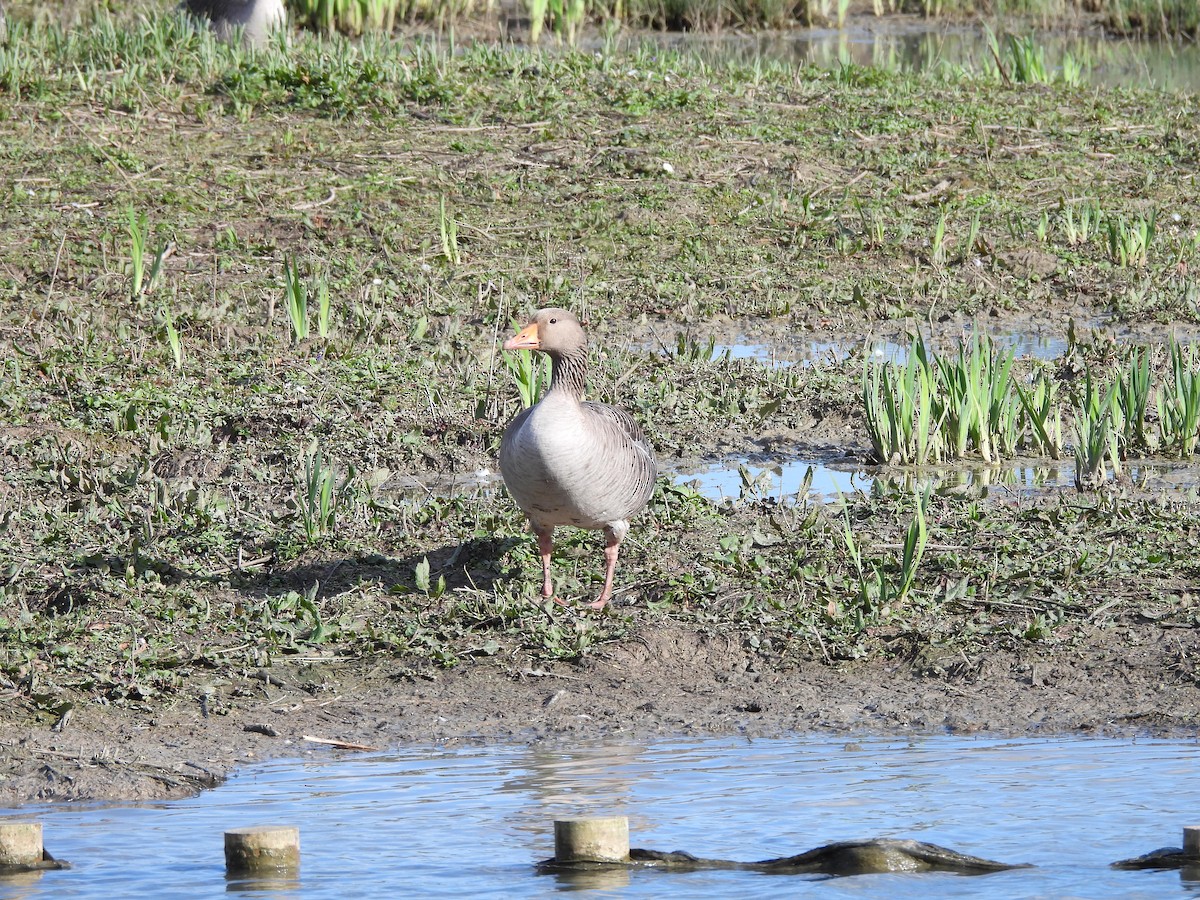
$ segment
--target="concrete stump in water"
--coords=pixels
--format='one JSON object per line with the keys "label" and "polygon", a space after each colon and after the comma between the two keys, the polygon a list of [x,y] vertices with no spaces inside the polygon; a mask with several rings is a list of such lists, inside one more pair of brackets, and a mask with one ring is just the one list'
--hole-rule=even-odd
{"label": "concrete stump in water", "polygon": [[615,816],[559,820],[555,820],[555,863],[627,863],[629,859],[629,834],[627,817]]}
{"label": "concrete stump in water", "polygon": [[225,854],[228,874],[272,874],[294,872],[300,866],[299,829],[293,826],[256,826],[225,831]]}
{"label": "concrete stump in water", "polygon": [[1194,857],[1200,860],[1200,826],[1185,826],[1183,830],[1183,852],[1185,856]]}
{"label": "concrete stump in water", "polygon": [[20,867],[37,865],[43,862],[43,844],[42,825],[36,822],[0,821],[0,867],[7,866]]}

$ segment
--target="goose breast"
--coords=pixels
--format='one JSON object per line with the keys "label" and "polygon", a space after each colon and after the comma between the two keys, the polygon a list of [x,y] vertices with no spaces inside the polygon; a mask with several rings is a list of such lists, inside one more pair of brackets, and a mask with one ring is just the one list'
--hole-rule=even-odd
{"label": "goose breast", "polygon": [[650,500],[658,467],[639,425],[626,412],[603,404],[574,402],[568,397],[549,396],[514,419],[507,428],[501,445],[500,462],[505,481],[518,506],[532,519],[547,525],[572,525],[584,528],[602,528],[628,519]]}

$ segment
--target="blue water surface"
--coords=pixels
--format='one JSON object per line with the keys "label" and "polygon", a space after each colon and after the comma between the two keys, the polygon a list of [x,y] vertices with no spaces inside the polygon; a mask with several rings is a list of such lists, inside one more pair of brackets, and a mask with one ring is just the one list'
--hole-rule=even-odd
{"label": "blue water surface", "polygon": [[[591,896],[708,897],[1067,898],[1200,898],[1200,885],[1175,871],[1116,871],[1108,863],[1181,841],[1181,826],[1200,823],[1196,742],[1173,740],[1053,739],[935,736],[908,739],[812,735],[766,740],[712,739],[410,748],[366,755],[321,750],[302,759],[280,760],[244,769],[223,786],[187,800],[125,806],[44,806],[0,813],[43,821],[47,849],[73,863],[72,869],[0,881],[0,898],[218,897],[231,892],[267,897],[540,897],[571,889]],[[533,863],[553,855],[553,820],[561,817],[627,814],[633,846],[747,861],[789,855],[835,840],[874,837],[912,838],[1007,862],[1035,864],[1036,868],[972,877],[937,874],[875,875],[835,878],[730,872],[619,871],[578,879],[536,873]],[[226,881],[223,859],[223,829],[262,824],[292,824],[300,827],[303,863],[298,879],[266,885]]]}

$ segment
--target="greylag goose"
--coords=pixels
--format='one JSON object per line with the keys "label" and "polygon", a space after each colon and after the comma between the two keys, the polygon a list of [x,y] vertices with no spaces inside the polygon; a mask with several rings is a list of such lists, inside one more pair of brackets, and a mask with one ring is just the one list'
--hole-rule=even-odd
{"label": "greylag goose", "polygon": [[242,42],[247,45],[256,46],[265,42],[273,31],[284,26],[287,18],[283,0],[183,0],[179,7],[191,14],[209,21],[215,34],[223,40],[228,40],[236,34],[236,29],[241,28]]}
{"label": "greylag goose", "polygon": [[602,593],[589,607],[601,610],[610,600],[620,544],[629,529],[629,519],[646,505],[652,495],[658,467],[642,429],[627,412],[609,405],[583,401],[587,368],[586,336],[576,316],[562,308],[539,309],[531,322],[503,344],[505,350],[532,349],[549,355],[552,365],[550,386],[543,399],[511,420],[502,438],[499,461],[503,479],[512,497],[526,515],[537,538],[543,569],[543,597],[552,599],[551,559],[555,526],[563,525],[604,530],[606,570]]}

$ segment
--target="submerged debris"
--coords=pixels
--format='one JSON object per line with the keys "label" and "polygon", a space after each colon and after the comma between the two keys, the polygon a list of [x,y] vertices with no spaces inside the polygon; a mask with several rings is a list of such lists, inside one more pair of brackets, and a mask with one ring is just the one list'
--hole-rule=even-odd
{"label": "submerged debris", "polygon": [[1161,869],[1178,869],[1189,867],[1200,869],[1200,856],[1185,852],[1182,848],[1174,847],[1166,847],[1157,849],[1136,857],[1110,863],[1112,868],[1126,870]]}
{"label": "submerged debris", "polygon": [[69,869],[72,865],[64,860],[55,859],[49,851],[42,849],[42,860],[29,863],[6,863],[0,864],[0,877],[9,876],[28,872]]}
{"label": "submerged debris", "polygon": [[977,875],[1019,868],[1029,868],[1030,864],[1010,864],[968,855],[931,843],[898,839],[873,839],[835,842],[795,856],[763,861],[756,865],[766,871],[785,873],[819,873],[831,875],[848,875],[889,872],[939,871],[968,875]]}
{"label": "submerged debris", "polygon": [[[836,876],[898,872],[945,872],[966,875],[978,875],[1020,868],[1029,868],[1031,864],[1010,864],[964,854],[935,844],[911,840],[878,838],[835,842],[792,856],[752,862],[700,858],[684,851],[661,851],[633,848],[629,854],[630,864],[657,866],[689,871],[703,869],[732,869],[779,874],[816,874]],[[556,871],[577,868],[582,864],[567,864],[549,860],[538,865],[541,871]],[[614,864],[584,863],[584,868]]]}

